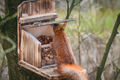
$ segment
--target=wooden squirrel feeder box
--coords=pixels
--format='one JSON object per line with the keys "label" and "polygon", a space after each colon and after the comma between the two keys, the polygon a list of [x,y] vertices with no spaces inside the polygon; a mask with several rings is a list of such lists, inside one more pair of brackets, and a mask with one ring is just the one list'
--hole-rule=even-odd
{"label": "wooden squirrel feeder box", "polygon": [[54,33],[53,29],[53,25],[51,25],[57,23],[66,22],[70,20],[65,20],[55,21],[56,17],[57,19],[57,15],[55,12],[55,4],[54,0],[36,0],[34,1],[25,1],[21,3],[18,7],[18,20],[17,18],[18,24],[17,28],[18,36],[18,56],[19,60],[18,60],[19,65],[38,74],[45,77],[49,79],[56,79],[61,78],[59,74],[56,71],[55,73],[55,69],[57,69],[55,61],[56,53],[53,49],[50,44],[53,40]]}

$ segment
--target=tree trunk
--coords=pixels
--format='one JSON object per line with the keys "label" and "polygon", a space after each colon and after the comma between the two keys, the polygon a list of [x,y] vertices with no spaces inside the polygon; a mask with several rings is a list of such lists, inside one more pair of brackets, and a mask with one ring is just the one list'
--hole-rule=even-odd
{"label": "tree trunk", "polygon": [[[17,60],[18,59],[17,56],[17,49],[13,51],[6,54],[8,64],[9,76],[9,80],[48,80],[45,78],[41,77],[41,76],[34,73],[30,71],[20,67],[17,63],[18,63]],[[0,27],[2,27],[2,32],[6,35],[10,37],[13,41],[17,42],[16,37],[17,39],[17,18],[17,17],[10,20],[6,23],[1,26]],[[23,1],[25,0],[5,0],[6,8],[6,17],[11,16],[15,13],[17,12],[17,6]],[[4,49],[8,49],[11,45],[6,41],[3,42],[4,46],[3,44]]]}

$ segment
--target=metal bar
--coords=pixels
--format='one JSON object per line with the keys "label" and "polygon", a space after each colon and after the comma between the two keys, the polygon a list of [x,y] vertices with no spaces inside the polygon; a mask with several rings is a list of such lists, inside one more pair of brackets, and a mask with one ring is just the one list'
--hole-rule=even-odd
{"label": "metal bar", "polygon": [[61,20],[49,22],[42,23],[38,22],[37,24],[27,25],[23,26],[23,28],[30,28],[39,27],[43,26],[56,24],[61,23],[73,21],[76,21],[76,19],[64,19],[66,20]]}

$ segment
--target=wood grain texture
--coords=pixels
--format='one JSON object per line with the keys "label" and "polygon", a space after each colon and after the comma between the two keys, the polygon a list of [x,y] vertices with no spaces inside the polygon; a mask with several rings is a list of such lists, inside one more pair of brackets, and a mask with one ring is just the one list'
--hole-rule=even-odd
{"label": "wood grain texture", "polygon": [[20,60],[20,48],[19,44],[20,46],[20,40],[19,42],[20,38],[20,35],[19,37],[20,32],[19,27],[20,29],[19,24],[19,8],[17,8],[17,46],[18,50],[17,48],[18,56],[18,60]]}
{"label": "wood grain texture", "polygon": [[21,18],[25,17],[24,18],[27,17],[38,15],[46,14],[51,13],[55,13],[55,4],[54,0],[36,0],[34,1],[25,1],[21,4],[18,6],[20,10],[20,17],[23,17]]}
{"label": "wood grain texture", "polygon": [[53,37],[54,35],[53,27],[51,25],[48,25],[44,26],[37,27],[31,28],[27,28],[23,30],[27,30],[25,31],[30,32],[33,36],[38,37],[42,35],[51,36]]}
{"label": "wood grain texture", "polygon": [[20,11],[18,7],[17,10],[17,15],[18,13],[17,19],[17,42],[18,40],[17,45],[17,47],[18,51],[17,49],[18,55],[18,60],[21,60],[22,59],[21,52],[21,48],[20,50],[21,46],[20,48],[21,40],[21,29],[19,21],[20,16],[20,12],[18,11]]}
{"label": "wood grain texture", "polygon": [[37,15],[23,18],[20,18],[20,23],[23,24],[37,21],[47,20],[54,19],[58,17],[56,13],[47,13],[49,14]]}
{"label": "wood grain texture", "polygon": [[41,63],[41,51],[38,49],[41,49],[41,45],[40,47],[41,44],[36,38],[29,33],[23,30],[22,31],[21,45],[21,52],[22,50],[21,55],[23,58],[22,60],[29,63],[30,64],[37,67],[40,67]]}
{"label": "wood grain texture", "polygon": [[20,65],[23,67],[36,73],[43,76],[44,77],[45,77],[51,80],[59,80],[60,78],[64,78],[62,77],[56,72],[54,71],[58,68],[57,67],[53,67],[45,68],[37,68],[32,65],[27,63],[23,61],[20,61],[19,64]]}

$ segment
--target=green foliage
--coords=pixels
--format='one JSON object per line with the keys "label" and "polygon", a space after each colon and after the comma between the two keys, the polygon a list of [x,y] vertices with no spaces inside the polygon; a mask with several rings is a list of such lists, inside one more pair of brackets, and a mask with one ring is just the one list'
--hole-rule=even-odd
{"label": "green foliage", "polygon": [[8,49],[6,50],[2,53],[0,53],[6,55],[6,54],[12,51],[16,48],[16,45],[10,38],[0,34],[0,39],[8,41],[12,46]]}
{"label": "green foliage", "polygon": [[113,41],[115,38],[118,32],[118,28],[120,24],[120,14],[119,14],[115,23],[114,27],[112,31],[112,33],[109,39],[107,44],[106,45],[106,46],[102,60],[99,67],[98,68],[96,79],[97,80],[101,80],[101,76],[104,69],[105,64],[109,53],[109,51],[113,42]]}
{"label": "green foliage", "polygon": [[71,0],[66,0],[67,6],[67,12],[66,19],[69,19],[70,16],[72,11],[74,8],[75,7],[79,4],[81,4],[79,3],[83,0],[72,0],[71,4],[70,1]]}
{"label": "green foliage", "polygon": [[[110,32],[112,31],[114,24],[115,20],[117,16],[120,11],[118,10],[113,10],[115,11],[107,9],[103,12],[101,11],[96,11],[93,9],[89,10],[91,11],[86,12],[82,12],[80,13],[81,15],[80,24],[79,28],[80,26],[80,32],[83,32],[87,34],[90,33],[94,34],[102,38],[108,38],[110,36]],[[74,10],[71,15],[72,18],[76,18],[77,20],[77,22],[68,23],[68,27],[66,28],[66,32],[71,35],[75,34],[73,37],[77,35],[77,27],[79,24],[78,20],[79,12],[76,10]],[[58,11],[60,17],[58,18],[63,18],[66,16],[63,14],[66,14],[62,11]]]}

